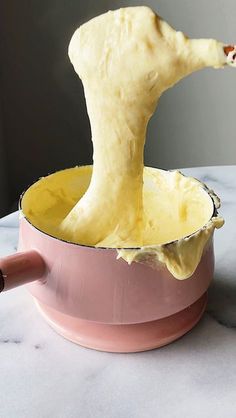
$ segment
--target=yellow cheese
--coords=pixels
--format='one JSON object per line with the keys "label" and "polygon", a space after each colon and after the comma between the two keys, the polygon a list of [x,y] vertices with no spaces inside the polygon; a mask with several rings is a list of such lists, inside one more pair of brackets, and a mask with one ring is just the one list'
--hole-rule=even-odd
{"label": "yellow cheese", "polygon": [[[196,180],[186,178],[177,172],[167,174],[157,170],[148,169],[144,172],[143,155],[147,124],[155,109],[161,94],[187,75],[208,66],[218,68],[225,65],[226,59],[223,50],[223,44],[212,39],[191,40],[182,33],[176,31],[147,7],[130,7],[106,13],[91,20],[75,31],[69,46],[69,57],[83,84],[91,127],[93,147],[93,170],[89,187],[81,195],[81,188],[71,194],[64,186],[64,175],[70,177],[73,170],[59,174],[60,178],[59,187],[56,194],[48,187],[43,191],[50,201],[54,201],[57,208],[54,217],[56,221],[51,225],[51,207],[45,213],[45,221],[41,219],[44,229],[61,238],[72,242],[101,247],[111,247],[120,248],[119,255],[129,262],[143,259],[151,252],[154,258],[164,263],[174,276],[180,279],[189,277],[197,266],[204,248],[215,227],[221,226],[223,221],[218,218],[211,219],[213,209],[211,199]],[[180,240],[174,250],[161,245],[174,240]],[[202,228],[206,224],[205,228],[195,235],[194,240],[182,239]],[[126,250],[137,246],[140,250]],[[143,190],[143,180],[146,185]]]}
{"label": "yellow cheese", "polygon": [[[198,264],[205,246],[215,229],[223,225],[223,220],[214,213],[214,207],[219,208],[219,199],[196,179],[184,176],[178,171],[171,172],[145,167],[144,171],[143,204],[143,244],[135,244],[136,249],[118,249],[118,258],[122,257],[129,263],[136,261],[154,265],[158,262],[164,263],[172,274],[179,279],[187,278],[193,273]],[[60,239],[64,238],[60,226],[66,215],[82,197],[88,189],[92,174],[92,165],[83,167],[77,167],[61,171],[41,179],[29,188],[22,199],[22,209],[23,213],[31,223],[44,232]],[[110,246],[117,248],[116,241]]]}

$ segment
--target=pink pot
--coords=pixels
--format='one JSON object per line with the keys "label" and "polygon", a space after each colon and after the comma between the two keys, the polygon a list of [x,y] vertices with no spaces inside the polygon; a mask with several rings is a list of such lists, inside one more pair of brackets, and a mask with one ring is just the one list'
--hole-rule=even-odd
{"label": "pink pot", "polygon": [[213,276],[214,263],[213,241],[208,242],[196,271],[189,279],[180,281],[174,278],[162,263],[155,269],[147,265],[135,262],[129,265],[122,259],[117,260],[117,249],[104,249],[74,244],[52,237],[33,226],[25,217],[21,217],[20,222],[18,253],[4,258],[0,260],[0,290],[8,290],[19,285],[28,283],[27,288],[34,298],[41,313],[53,328],[66,338],[83,346],[105,351],[120,352],[144,351],[165,345],[185,334],[198,322],[204,311],[207,297],[206,293]]}

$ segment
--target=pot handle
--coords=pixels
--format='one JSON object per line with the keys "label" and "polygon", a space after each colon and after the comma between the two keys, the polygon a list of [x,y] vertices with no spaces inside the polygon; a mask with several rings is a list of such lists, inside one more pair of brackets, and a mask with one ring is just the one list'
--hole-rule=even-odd
{"label": "pot handle", "polygon": [[23,252],[18,252],[14,254],[0,259],[0,292],[9,290],[21,285],[34,281],[41,278],[45,274],[46,266],[44,261],[40,254],[35,250],[30,250]]}

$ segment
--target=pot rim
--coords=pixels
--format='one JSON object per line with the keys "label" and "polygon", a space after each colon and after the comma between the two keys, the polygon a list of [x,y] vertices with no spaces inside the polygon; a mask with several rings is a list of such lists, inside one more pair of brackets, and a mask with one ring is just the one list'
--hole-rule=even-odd
{"label": "pot rim", "polygon": [[[219,216],[218,209],[220,206],[220,199],[213,190],[209,189],[205,183],[194,177],[186,175],[179,170],[165,169],[161,169],[154,167],[149,166],[145,166],[145,167],[159,170],[163,171],[168,172],[178,171],[182,176],[187,177],[191,177],[199,182],[200,187],[208,194],[211,199],[213,208],[211,217],[209,219],[203,226],[196,231],[190,234],[175,240],[170,241],[162,244],[156,244],[156,246],[164,247],[169,246],[175,244],[184,239],[188,239],[198,234],[201,230],[205,229],[210,221],[214,218]],[[40,229],[31,222],[26,216],[23,211],[22,206],[22,202],[25,194],[29,189],[32,186],[39,181],[43,177],[40,177],[30,185],[21,193],[18,204],[18,208],[20,212],[20,217],[25,219],[30,225],[38,231],[47,236],[60,242],[63,242],[67,244],[74,245],[81,247],[93,249],[106,250],[136,250],[136,251],[146,247],[146,248],[155,246],[155,244],[138,247],[103,247],[92,245],[87,245],[66,240],[52,235]],[[86,167],[92,167],[91,163],[86,165],[74,166],[79,168]],[[44,177],[55,174],[59,171],[63,171],[69,168],[64,168],[66,169],[57,170]]]}

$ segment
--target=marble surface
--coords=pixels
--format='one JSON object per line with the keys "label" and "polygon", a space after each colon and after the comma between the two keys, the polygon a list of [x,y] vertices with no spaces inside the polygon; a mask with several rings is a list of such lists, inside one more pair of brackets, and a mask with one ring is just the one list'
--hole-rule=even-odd
{"label": "marble surface", "polygon": [[[216,266],[215,279],[209,291],[209,301],[207,311],[200,323],[186,336],[166,347],[145,353],[131,354],[113,354],[98,352],[77,346],[65,340],[54,332],[39,315],[31,298],[23,287],[0,295],[0,418],[7,418],[157,418],[208,418],[236,418],[236,166],[185,169],[181,171],[205,181],[222,199],[222,207],[220,212],[226,220],[225,227],[215,233]],[[0,220],[0,257],[9,254],[16,250],[18,231],[18,214],[14,213]]]}

